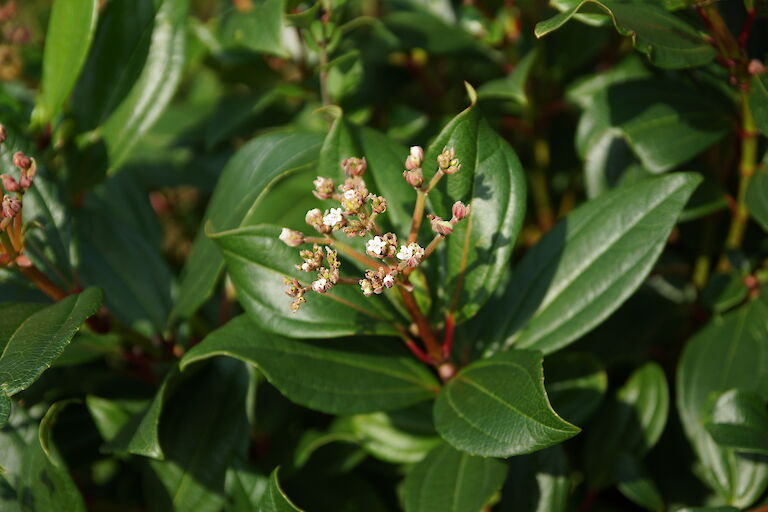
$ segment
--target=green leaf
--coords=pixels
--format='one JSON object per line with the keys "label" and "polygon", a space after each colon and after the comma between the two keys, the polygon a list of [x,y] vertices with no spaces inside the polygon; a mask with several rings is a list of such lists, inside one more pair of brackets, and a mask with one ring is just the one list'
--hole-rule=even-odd
{"label": "green leaf", "polygon": [[611,191],[577,208],[543,237],[535,247],[528,251],[513,273],[512,280],[500,302],[502,311],[488,338],[493,341],[486,352],[492,353],[510,346],[553,352],[569,344],[598,325],[622,304],[640,285],[647,276],[664,247],[668,236],[688,198],[701,180],[697,174],[680,173],[650,179]]}
{"label": "green leaf", "polygon": [[620,492],[631,501],[647,510],[655,512],[660,512],[664,510],[664,502],[660,492],[655,484],[635,457],[624,453],[618,460],[616,477],[618,482],[617,486]]}
{"label": "green leaf", "polygon": [[259,504],[258,510],[261,512],[301,512],[301,509],[297,508],[291,501],[281,488],[278,479],[279,466],[270,474],[269,483],[267,489]]}
{"label": "green leaf", "polygon": [[80,294],[68,297],[57,303],[31,315],[22,323],[11,337],[0,356],[0,389],[10,396],[28,387],[44,372],[63,351],[88,317],[96,313],[101,303],[101,291],[94,288],[89,288]]}
{"label": "green leaf", "polygon": [[225,230],[240,227],[251,210],[255,209],[279,177],[293,173],[316,160],[320,144],[320,139],[316,135],[289,133],[285,134],[267,134],[254,139],[244,146],[232,157],[223,171],[207,209],[201,226],[185,265],[179,290],[172,314],[176,319],[190,317],[210,296],[224,266],[224,261],[214,242],[205,235],[205,227],[209,222],[213,230]]}
{"label": "green leaf", "polygon": [[86,59],[93,37],[96,26],[99,0],[56,0],[53,4],[45,40],[45,48],[43,62],[42,94],[40,100],[42,121],[46,122],[58,115],[62,106],[72,90]]}
{"label": "green leaf", "polygon": [[716,54],[715,50],[698,31],[665,9],[650,2],[623,2],[604,0],[583,0],[572,8],[536,25],[535,31],[536,37],[541,37],[559,28],[577,13],[596,14],[608,14],[620,34],[631,37],[636,49],[647,56],[652,63],[658,67],[675,69],[706,65],[713,60]]}
{"label": "green leaf", "polygon": [[0,355],[13,334],[24,321],[33,314],[45,307],[45,304],[31,303],[2,303],[0,306]]}
{"label": "green leaf", "polygon": [[283,44],[283,31],[284,27],[283,10],[283,0],[266,0],[253,4],[245,13],[233,8],[223,23],[221,39],[226,46],[241,46],[255,52],[266,53],[283,57],[288,56]]}
{"label": "green leaf", "polygon": [[164,511],[220,512],[224,501],[226,473],[231,461],[244,458],[248,444],[247,394],[251,377],[245,365],[231,359],[219,359],[212,362],[201,372],[183,384],[179,391],[180,397],[193,397],[193,400],[177,400],[172,402],[163,416],[161,427],[161,439],[165,460],[150,460],[149,466],[156,479],[156,496],[150,501],[153,510]]}
{"label": "green leaf", "polygon": [[731,130],[731,114],[722,99],[704,90],[696,90],[679,81],[652,79],[642,79],[615,84],[603,89],[594,95],[590,106],[580,120],[577,133],[577,149],[582,156],[593,156],[595,145],[607,136],[622,137],[638,158],[644,168],[653,173],[662,173],[686,162],[717,141]]}
{"label": "green leaf", "polygon": [[331,414],[372,412],[399,408],[432,398],[439,386],[434,376],[422,365],[416,362],[394,339],[358,338],[316,341],[296,340],[261,331],[247,316],[241,315],[208,336],[185,355],[181,363],[182,370],[195,361],[218,355],[225,355],[238,358],[257,366],[270,382],[291,400],[301,405]]}
{"label": "green leaf", "polygon": [[0,392],[0,428],[2,428],[7,422],[10,416],[12,405],[10,398],[3,392]]}
{"label": "green leaf", "polygon": [[752,78],[749,96],[749,107],[757,127],[763,134],[768,136],[768,77],[764,74],[755,74]]}
{"label": "green leaf", "polygon": [[114,172],[126,159],[137,142],[152,126],[169,103],[180,81],[185,59],[188,0],[159,0],[145,62],[130,91],[106,120],[103,125],[102,132],[110,160],[110,172]]}
{"label": "green leaf", "polygon": [[736,310],[721,317],[716,317],[687,343],[679,364],[677,375],[677,394],[678,408],[684,429],[702,465],[707,482],[724,501],[740,508],[750,506],[764,491],[768,483],[768,464],[763,459],[739,455],[736,450],[718,446],[706,430],[705,425],[710,419],[712,408],[712,398],[723,392],[736,388],[758,393],[764,401],[768,398],[768,346],[764,343],[768,332],[768,307],[760,300],[753,300]]}
{"label": "green leaf", "polygon": [[446,384],[439,394],[434,407],[435,427],[439,434],[456,448],[474,455],[501,457],[530,453],[564,441],[578,433],[580,429],[568,423],[558,416],[549,403],[543,383],[542,358],[541,353],[533,351],[510,350],[476,362],[464,368]]}
{"label": "green leaf", "polygon": [[550,402],[559,415],[572,424],[583,424],[597,408],[602,400],[608,385],[606,372],[601,362],[594,356],[587,353],[563,352],[546,359],[545,366],[545,386]]}
{"label": "green leaf", "polygon": [[504,462],[492,458],[478,457],[459,451],[446,444],[442,444],[434,449],[423,461],[413,467],[405,477],[403,499],[405,512],[479,511],[484,508],[490,499],[502,486],[507,471]]}
{"label": "green leaf", "polygon": [[525,216],[526,188],[521,165],[513,149],[480,117],[475,108],[470,107],[452,120],[441,132],[426,152],[424,169],[425,181],[429,180],[435,172],[437,155],[446,147],[454,148],[462,166],[460,172],[443,177],[438,185],[429,195],[428,201],[435,214],[445,219],[451,218],[451,208],[456,200],[471,205],[471,214],[458,224],[451,235],[443,242],[439,284],[443,308],[455,312],[456,322],[461,323],[474,315],[490,297],[506,269]]}
{"label": "green leaf", "polygon": [[650,361],[635,371],[618,391],[614,400],[607,404],[596,417],[596,420],[588,431],[585,448],[585,465],[592,487],[598,489],[611,485],[617,473],[620,456],[626,453],[640,458],[658,441],[667,419],[669,404],[669,392],[665,376],[660,366]]}
{"label": "green leaf", "polygon": [[528,99],[525,91],[525,87],[530,74],[538,56],[538,51],[532,50],[523,57],[517,64],[513,71],[506,77],[499,79],[489,81],[484,84],[478,90],[478,97],[480,100],[491,99],[510,99],[524,106],[528,104]]}
{"label": "green leaf", "polygon": [[268,486],[269,481],[267,477],[257,472],[244,463],[237,463],[227,470],[225,485],[227,490],[228,502],[224,510],[227,512],[249,512],[254,510],[258,510],[258,504],[265,493]]}
{"label": "green leaf", "polygon": [[768,172],[764,171],[758,171],[752,178],[749,183],[746,195],[746,204],[749,211],[753,218],[762,226],[764,230],[768,231]]}
{"label": "green leaf", "polygon": [[404,409],[387,413],[379,412],[350,417],[350,427],[358,443],[371,455],[386,462],[397,464],[406,464],[418,462],[425,458],[432,449],[441,442],[432,425],[431,416],[419,414],[425,409],[419,408]]}
{"label": "green leaf", "polygon": [[569,466],[567,457],[561,445],[557,445],[532,454],[516,456],[509,459],[508,464],[509,469],[502,493],[501,512],[567,512],[569,497],[571,490],[571,483],[568,472]]}
{"label": "green leaf", "polygon": [[[285,295],[285,276],[295,278],[305,286],[310,285],[315,275],[295,269],[295,265],[301,263],[297,248],[288,247],[278,239],[280,228],[274,226],[258,225],[210,235],[224,254],[227,265],[227,269],[238,296],[238,300],[254,322],[265,330],[299,338],[321,338],[360,334],[387,335],[398,335],[395,324],[401,322],[395,310],[381,297],[365,297],[357,286],[338,285],[323,294],[308,292],[307,300],[295,314],[289,310],[291,299]],[[342,264],[342,276],[348,265]]]}
{"label": "green leaf", "polygon": [[751,453],[768,454],[768,410],[762,397],[756,393],[734,389],[721,394],[715,404],[711,420],[705,425],[706,429],[715,441],[720,445]]}

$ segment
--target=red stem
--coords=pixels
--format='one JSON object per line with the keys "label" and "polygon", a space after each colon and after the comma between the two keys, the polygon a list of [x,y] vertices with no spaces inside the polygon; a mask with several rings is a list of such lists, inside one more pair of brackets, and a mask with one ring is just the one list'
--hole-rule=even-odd
{"label": "red stem", "polygon": [[443,343],[442,347],[443,351],[443,358],[448,359],[451,355],[454,337],[454,327],[455,327],[453,315],[452,313],[447,313],[445,321],[445,330]]}
{"label": "red stem", "polygon": [[754,22],[756,18],[756,10],[753,8],[747,11],[747,16],[745,20],[744,24],[738,37],[738,41],[739,45],[743,50],[746,46],[748,42]]}

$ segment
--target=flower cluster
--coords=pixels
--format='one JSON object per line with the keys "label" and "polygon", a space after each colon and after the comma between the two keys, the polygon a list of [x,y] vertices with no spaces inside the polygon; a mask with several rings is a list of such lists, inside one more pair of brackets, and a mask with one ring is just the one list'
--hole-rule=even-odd
{"label": "flower cluster", "polygon": [[446,148],[437,158],[437,170],[429,184],[424,183],[422,168],[425,153],[421,147],[413,146],[405,162],[404,179],[419,192],[412,230],[406,241],[400,242],[395,232],[382,233],[375,221],[377,216],[386,212],[387,202],[385,198],[370,193],[363,177],[367,167],[366,158],[345,158],[340,165],[345,177],[344,182],[337,186],[331,178],[318,176],[313,182],[313,195],[319,199],[336,201],[339,205],[323,210],[316,208],[308,211],[304,221],[322,236],[312,237],[285,227],[278,238],[291,248],[313,242],[313,249],[299,251],[303,262],[295,266],[302,272],[317,272],[317,279],[305,287],[297,279],[285,277],[286,294],[293,298],[290,309],[295,312],[306,301],[305,294],[310,291],[325,293],[333,286],[340,283],[338,253],[326,245],[325,250],[317,244],[340,244],[333,236],[335,231],[343,231],[348,237],[371,236],[364,245],[364,254],[354,251],[351,255],[371,267],[357,283],[365,296],[379,294],[398,283],[408,287],[408,274],[428,257],[442,239],[451,234],[455,225],[469,214],[469,207],[460,202],[454,204],[451,219],[445,220],[433,215],[428,215],[435,237],[425,249],[416,240],[421,223],[426,195],[442,176],[458,173],[462,166],[452,148]]}
{"label": "flower cluster", "polygon": [[[23,264],[28,260],[23,256],[24,248],[22,226],[22,213],[23,197],[26,191],[31,187],[36,174],[36,161],[20,152],[13,154],[13,164],[18,170],[18,179],[11,174],[1,174],[0,179],[2,195],[2,201],[0,205],[0,267],[7,266],[13,263]],[[0,124],[0,144],[4,143],[6,139],[5,129]]]}

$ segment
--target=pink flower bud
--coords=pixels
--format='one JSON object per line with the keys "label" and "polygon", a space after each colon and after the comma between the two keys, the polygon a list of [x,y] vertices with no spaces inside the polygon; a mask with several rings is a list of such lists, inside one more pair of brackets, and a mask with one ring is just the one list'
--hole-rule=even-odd
{"label": "pink flower bud", "polygon": [[437,234],[442,236],[446,236],[451,234],[453,230],[453,225],[451,222],[443,220],[443,219],[437,216],[431,215],[430,219],[432,230]]}
{"label": "pink flower bud", "polygon": [[16,152],[13,156],[13,164],[20,169],[24,170],[28,169],[31,165],[31,159],[22,152]]}
{"label": "pink flower bud", "polygon": [[437,158],[438,165],[441,170],[448,169],[455,158],[455,150],[452,148],[445,148],[441,154]]}
{"label": "pink flower bud", "polygon": [[761,61],[756,59],[752,59],[748,64],[748,73],[751,75],[758,75],[762,74],[766,72],[766,67]]}
{"label": "pink flower bud", "polygon": [[333,180],[326,178],[318,176],[313,182],[315,188],[313,192],[316,198],[323,199],[332,199],[335,187]]}
{"label": "pink flower bud", "polygon": [[2,203],[2,216],[8,218],[14,218],[18,214],[21,209],[22,205],[21,201],[8,195],[4,195]]}
{"label": "pink flower bud", "polygon": [[423,173],[421,168],[415,168],[415,169],[403,171],[403,175],[408,184],[415,188],[420,188],[423,184],[424,180],[423,177]]}
{"label": "pink flower bud", "polygon": [[448,168],[442,169],[444,173],[448,175],[455,174],[459,172],[461,168],[461,164],[460,164],[458,159],[454,159],[449,162]]}
{"label": "pink flower bud", "polygon": [[24,191],[28,190],[31,186],[34,178],[36,174],[36,161],[33,157],[31,160],[31,166],[27,169],[22,169],[20,179],[20,183],[21,187]]}
{"label": "pink flower bud", "polygon": [[371,203],[371,207],[373,212],[379,214],[386,212],[387,206],[386,199],[380,196],[371,195],[370,197]]}
{"label": "pink flower bud", "polygon": [[323,226],[323,214],[321,210],[314,208],[316,209],[309,210],[305,216],[305,220],[307,224],[318,230],[321,230]]}
{"label": "pink flower bud", "polygon": [[2,185],[6,192],[12,193],[19,191],[20,187],[18,183],[12,176],[5,174],[0,175],[0,179],[2,179]]}
{"label": "pink flower bud", "polygon": [[279,237],[281,241],[290,247],[296,247],[304,243],[304,234],[300,232],[288,229],[289,228],[283,228]]}
{"label": "pink flower bud", "polygon": [[468,205],[464,205],[461,201],[457,201],[452,208],[452,217],[453,215],[452,221],[458,222],[465,218],[469,214],[470,208]]}
{"label": "pink flower bud", "polygon": [[367,163],[365,158],[349,157],[351,158],[344,159],[341,163],[341,167],[345,174],[350,177],[361,176],[365,173],[367,167]]}
{"label": "pink flower bud", "polygon": [[424,153],[423,149],[419,146],[414,146],[410,148],[410,153],[406,160],[405,165],[408,170],[412,170],[421,167],[424,157]]}

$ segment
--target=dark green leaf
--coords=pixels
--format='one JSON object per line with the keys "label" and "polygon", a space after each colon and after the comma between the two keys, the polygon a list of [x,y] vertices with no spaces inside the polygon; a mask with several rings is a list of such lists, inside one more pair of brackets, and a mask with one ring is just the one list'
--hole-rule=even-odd
{"label": "dark green leaf", "polygon": [[597,358],[587,353],[565,352],[547,358],[545,362],[545,387],[553,408],[567,421],[573,424],[583,424],[592,414],[599,405],[607,388],[607,376],[604,367]]}
{"label": "dark green leaf", "polygon": [[750,213],[756,221],[760,223],[764,230],[768,231],[768,172],[764,171],[758,171],[751,180],[748,187],[746,195],[746,204]]}
{"label": "dark green leaf", "polygon": [[371,412],[401,408],[433,397],[439,385],[431,373],[397,345],[399,341],[377,338],[358,338],[316,341],[297,340],[263,332],[244,314],[212,333],[202,342],[187,353],[182,361],[182,369],[195,361],[217,355],[236,357],[257,366],[270,382],[291,400],[301,405],[331,414]]}
{"label": "dark green leaf", "polygon": [[768,465],[763,458],[741,456],[734,450],[718,446],[706,430],[705,425],[710,418],[713,397],[720,393],[736,388],[759,393],[763,400],[768,399],[768,346],[765,342],[768,331],[768,307],[760,300],[753,300],[736,310],[721,317],[717,317],[688,341],[679,364],[677,376],[677,392],[678,408],[684,429],[702,465],[707,483],[727,502],[739,507],[748,507],[763,493],[768,483]]}
{"label": "dark green leaf", "polygon": [[197,512],[220,511],[224,502],[226,471],[232,461],[244,457],[248,444],[247,393],[251,377],[245,365],[231,359],[219,359],[212,362],[200,373],[184,384],[180,392],[181,396],[194,397],[195,407],[190,407],[190,402],[180,400],[172,403],[164,415],[161,427],[161,439],[165,460],[150,460],[150,467],[165,492],[159,492],[151,502],[153,510],[193,511]]}
{"label": "dark green leaf", "polygon": [[451,207],[456,200],[471,206],[471,214],[459,223],[444,243],[444,257],[440,269],[440,297],[444,303],[443,307],[455,313],[457,323],[461,323],[477,313],[493,292],[506,268],[525,216],[526,188],[521,165],[513,149],[480,117],[475,108],[470,107],[452,120],[432,143],[426,153],[424,169],[425,180],[429,180],[435,172],[437,155],[446,147],[453,148],[462,166],[460,172],[445,176],[428,197],[435,214],[445,219],[451,218]]}
{"label": "dark green leaf", "polygon": [[492,458],[479,457],[458,451],[446,444],[442,444],[433,450],[425,459],[410,470],[405,479],[403,500],[405,512],[480,511],[502,486],[506,473],[506,467],[503,462]]}
{"label": "dark green leaf", "polygon": [[227,512],[250,512],[254,510],[258,510],[258,505],[260,501],[265,493],[268,486],[268,478],[262,474],[258,473],[244,463],[236,463],[234,467],[230,467],[227,472],[225,484],[229,500],[224,510]]}
{"label": "dark green leaf", "polygon": [[652,512],[660,512],[664,510],[664,502],[660,492],[656,485],[646,472],[638,460],[632,455],[624,454],[618,458],[616,478],[617,478],[617,487],[622,494],[636,504]]}
{"label": "dark green leaf", "polygon": [[267,489],[259,505],[259,512],[301,512],[301,510],[295,506],[281,488],[278,479],[279,468],[276,468],[270,476]]}
{"label": "dark green leaf", "polygon": [[43,121],[49,121],[57,115],[73,88],[87,56],[96,26],[99,0],[56,0],[52,7],[46,39],[43,69],[42,93],[40,104],[42,110],[40,114]]}
{"label": "dark green leaf", "polygon": [[768,135],[768,77],[764,74],[755,74],[752,78],[749,96],[749,107],[757,127],[764,135]]}
{"label": "dark green leaf", "polygon": [[562,446],[558,445],[532,454],[511,457],[508,462],[509,471],[502,492],[502,501],[500,509],[503,512],[566,512],[568,508],[568,501],[571,489],[571,483],[568,473],[568,460]]}
{"label": "dark green leaf", "polygon": [[463,369],[447,383],[438,396],[434,409],[435,426],[439,434],[456,448],[474,455],[501,457],[530,453],[564,441],[578,433],[580,429],[568,423],[558,416],[549,403],[543,383],[542,359],[541,352],[511,350],[471,364]]}
{"label": "dark green leaf", "polygon": [[221,39],[226,46],[241,46],[256,52],[266,53],[286,57],[287,53],[283,46],[283,31],[284,27],[283,14],[283,0],[266,0],[253,4],[244,13],[234,8],[229,14],[223,23]]}
{"label": "dark green leaf", "polygon": [[214,230],[232,229],[240,226],[251,210],[257,207],[261,199],[278,177],[294,172],[314,161],[317,157],[320,141],[317,136],[305,134],[268,134],[254,139],[238,151],[227,164],[218,183],[207,209],[204,219],[186,263],[173,313],[176,318],[190,317],[211,294],[224,266],[224,261],[214,242],[205,235],[204,227],[209,222]]}
{"label": "dark green leaf", "polygon": [[486,82],[483,86],[478,89],[478,98],[482,100],[487,99],[510,99],[515,101],[521,105],[528,105],[528,100],[525,89],[528,78],[535,63],[539,52],[534,50],[526,54],[517,64],[513,71],[506,77]]}
{"label": "dark green leaf", "polygon": [[[306,287],[311,284],[314,275],[296,269],[295,265],[301,263],[297,248],[288,247],[278,239],[280,228],[272,226],[258,225],[210,235],[224,254],[229,274],[241,304],[254,322],[268,331],[300,338],[323,338],[359,334],[398,335],[394,324],[401,322],[395,310],[381,296],[365,297],[357,286],[338,285],[323,294],[307,292],[307,300],[295,314],[288,309],[292,299],[284,294],[286,287],[284,280],[286,276],[295,278]],[[342,265],[342,275],[348,270]]]}
{"label": "dark green leaf", "polygon": [[101,291],[94,288],[89,288],[80,294],[71,296],[28,317],[18,328],[8,342],[0,358],[0,389],[10,396],[28,387],[45,371],[62,352],[88,317],[96,313],[101,303]]}
{"label": "dark green leaf", "polygon": [[620,457],[625,453],[640,458],[658,441],[667,419],[669,403],[669,392],[665,376],[660,366],[650,361],[635,371],[618,391],[615,399],[606,405],[597,416],[595,422],[587,432],[587,438],[585,448],[585,465],[593,488],[597,489],[610,485],[617,474]]}
{"label": "dark green leaf", "polygon": [[511,346],[553,352],[574,341],[600,323],[621,305],[641,284],[655,263],[680,212],[701,178],[694,174],[680,173],[673,175],[648,179],[634,185],[619,188],[581,206],[556,225],[532,250],[528,251],[513,273],[512,281],[502,299],[504,315],[500,315],[488,339],[494,341],[488,351],[492,352]]}
{"label": "dark green leaf", "polygon": [[110,159],[110,170],[115,171],[128,156],[136,143],[152,126],[169,103],[181,78],[185,58],[188,0],[162,0],[156,12],[153,29],[145,63],[130,91],[104,123],[102,131]]}
{"label": "dark green leaf", "polygon": [[583,0],[572,8],[536,25],[535,31],[536,37],[541,37],[559,28],[578,12],[590,14],[608,14],[620,34],[632,37],[636,49],[647,56],[652,63],[663,68],[684,68],[704,65],[712,61],[717,53],[698,31],[679,18],[652,2],[623,2],[604,0]]}
{"label": "dark green leaf", "polygon": [[718,445],[737,449],[741,451],[768,455],[768,410],[762,397],[756,393],[737,389],[733,389],[722,394],[715,404],[711,420],[705,425],[706,429]]}
{"label": "dark green leaf", "polygon": [[0,306],[0,355],[11,337],[18,328],[28,317],[45,307],[45,304],[31,303],[2,303]]}

